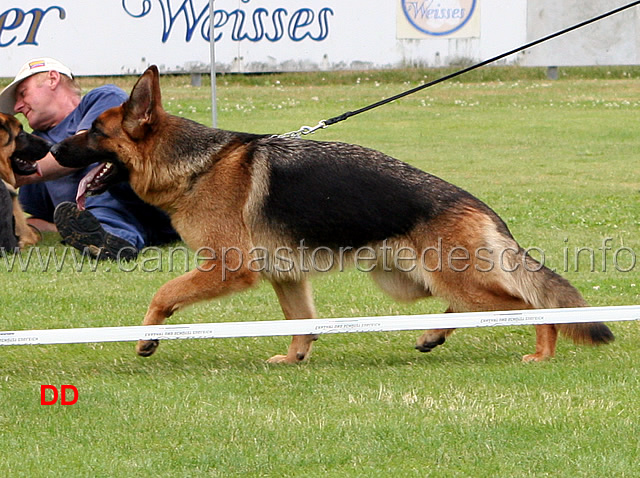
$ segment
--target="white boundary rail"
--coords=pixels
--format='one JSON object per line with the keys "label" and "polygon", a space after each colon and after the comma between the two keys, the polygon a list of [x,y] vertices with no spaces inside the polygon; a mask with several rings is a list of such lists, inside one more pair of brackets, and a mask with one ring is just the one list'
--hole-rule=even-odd
{"label": "white boundary rail", "polygon": [[505,311],[369,317],[239,322],[138,326],[29,330],[0,332],[0,346],[113,342],[147,340],[226,338],[316,334],[377,332],[410,330],[548,324],[621,321],[640,321],[640,305],[622,306],[552,309],[540,309]]}

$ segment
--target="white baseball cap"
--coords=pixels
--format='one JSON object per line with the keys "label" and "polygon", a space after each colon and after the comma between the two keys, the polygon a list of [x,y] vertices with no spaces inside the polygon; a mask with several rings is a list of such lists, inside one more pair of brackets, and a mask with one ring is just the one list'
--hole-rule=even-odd
{"label": "white baseball cap", "polygon": [[0,112],[10,114],[14,114],[15,98],[15,91],[20,83],[27,78],[38,73],[52,71],[56,71],[73,79],[73,75],[70,69],[60,62],[52,58],[42,57],[44,58],[35,58],[26,62],[21,68],[13,81],[5,88],[0,93]]}

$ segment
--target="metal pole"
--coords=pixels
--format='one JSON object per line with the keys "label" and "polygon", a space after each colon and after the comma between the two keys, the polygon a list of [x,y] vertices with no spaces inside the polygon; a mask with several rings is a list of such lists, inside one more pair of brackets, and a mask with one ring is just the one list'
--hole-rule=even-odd
{"label": "metal pole", "polygon": [[214,0],[209,0],[210,26],[210,50],[211,72],[210,74],[211,78],[211,91],[212,103],[211,107],[212,111],[212,125],[215,129],[217,126],[217,108],[216,85],[216,77],[215,54],[214,20]]}

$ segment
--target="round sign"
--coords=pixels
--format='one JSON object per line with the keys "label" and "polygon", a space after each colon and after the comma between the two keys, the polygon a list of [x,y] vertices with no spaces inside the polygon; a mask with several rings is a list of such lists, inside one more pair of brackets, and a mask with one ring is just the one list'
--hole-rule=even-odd
{"label": "round sign", "polygon": [[401,0],[402,8],[405,15],[410,24],[420,31],[426,34],[440,36],[450,34],[462,28],[469,20],[472,16],[476,6],[477,0]]}

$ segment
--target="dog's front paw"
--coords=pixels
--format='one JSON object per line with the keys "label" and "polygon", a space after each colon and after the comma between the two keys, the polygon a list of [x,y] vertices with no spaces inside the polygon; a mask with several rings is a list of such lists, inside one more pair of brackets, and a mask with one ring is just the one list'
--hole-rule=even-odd
{"label": "dog's front paw", "polygon": [[143,357],[148,357],[152,355],[155,351],[159,345],[159,340],[139,340],[136,346],[136,350],[137,354]]}
{"label": "dog's front paw", "polygon": [[286,363],[299,363],[302,361],[295,358],[292,359],[287,356],[289,355],[275,355],[267,360],[267,363],[275,364]]}

